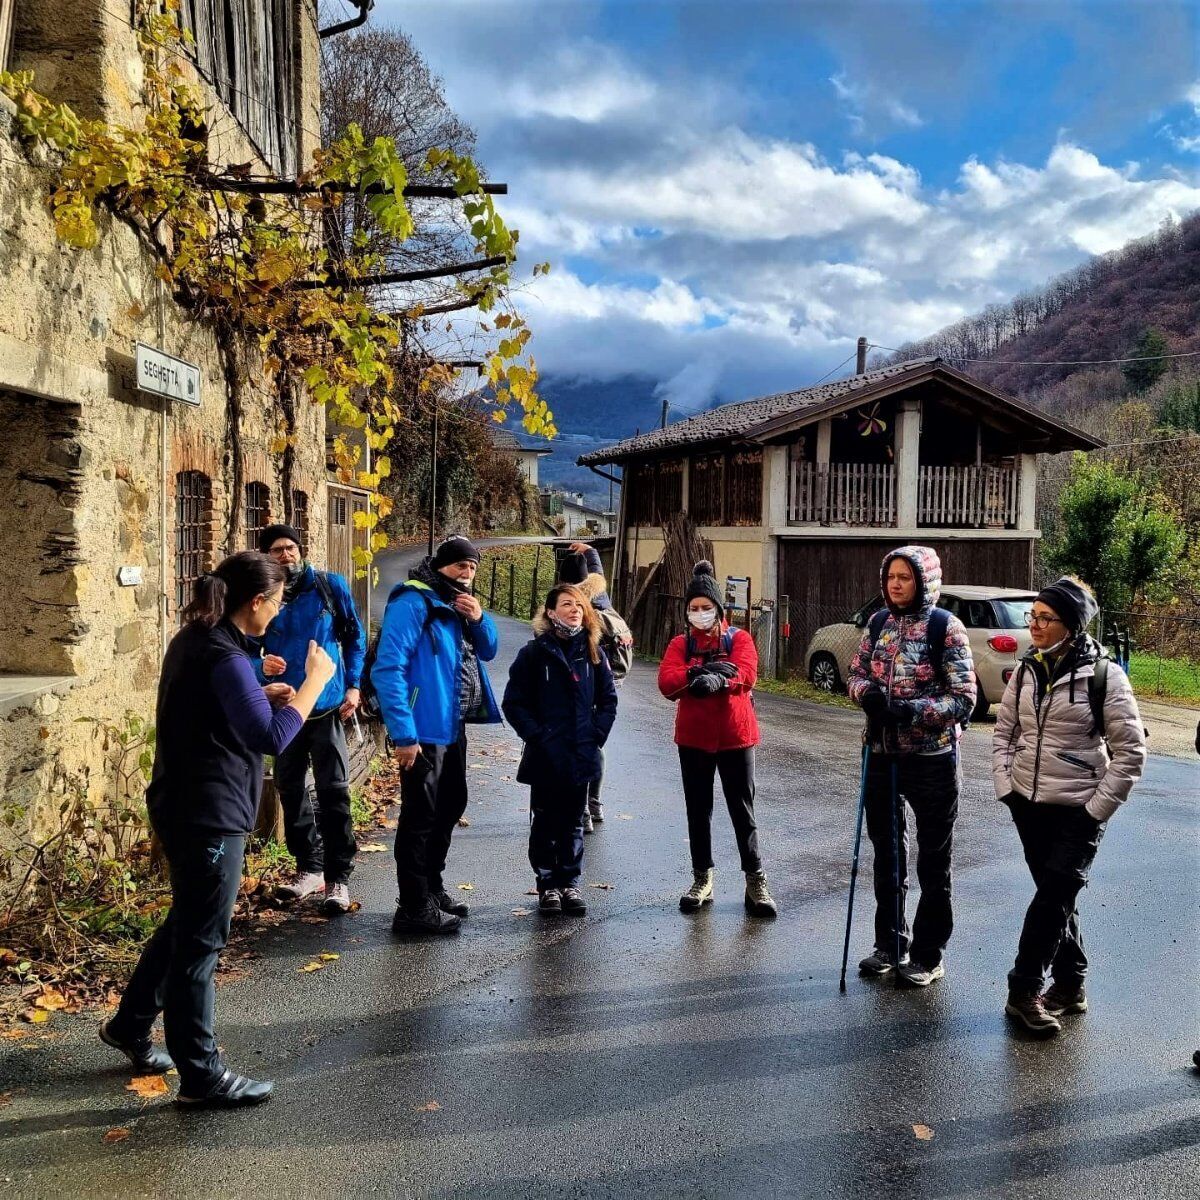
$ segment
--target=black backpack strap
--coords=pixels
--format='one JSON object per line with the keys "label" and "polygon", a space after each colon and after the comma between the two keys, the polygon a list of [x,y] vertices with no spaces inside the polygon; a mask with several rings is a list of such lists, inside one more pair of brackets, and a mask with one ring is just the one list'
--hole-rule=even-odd
{"label": "black backpack strap", "polygon": [[870,636],[870,647],[873,654],[876,645],[886,623],[889,611],[886,606],[873,613],[868,622],[868,629]]}
{"label": "black backpack strap", "polygon": [[930,660],[935,676],[942,676],[943,670],[945,648],[951,614],[948,610],[936,606],[929,615],[927,641]]}
{"label": "black backpack strap", "polygon": [[1088,679],[1088,700],[1093,722],[1093,734],[1097,734],[1102,738],[1106,737],[1104,712],[1107,690],[1109,661],[1108,657],[1100,657],[1095,664],[1093,674]]}

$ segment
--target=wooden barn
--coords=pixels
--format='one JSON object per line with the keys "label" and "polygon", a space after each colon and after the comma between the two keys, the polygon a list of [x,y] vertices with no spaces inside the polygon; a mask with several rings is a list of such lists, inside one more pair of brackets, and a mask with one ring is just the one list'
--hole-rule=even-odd
{"label": "wooden barn", "polygon": [[580,465],[623,467],[615,572],[620,604],[628,604],[664,548],[664,521],[674,513],[686,513],[713,547],[718,576],[748,577],[753,598],[789,598],[791,663],[798,663],[810,635],[820,625],[845,618],[877,589],[879,563],[888,548],[911,541],[932,545],[942,557],[947,582],[1027,588],[1033,584],[1034,548],[1039,537],[1037,487],[1039,455],[1098,448],[1102,441],[931,357],[878,369],[802,390],[726,405],[583,456]]}

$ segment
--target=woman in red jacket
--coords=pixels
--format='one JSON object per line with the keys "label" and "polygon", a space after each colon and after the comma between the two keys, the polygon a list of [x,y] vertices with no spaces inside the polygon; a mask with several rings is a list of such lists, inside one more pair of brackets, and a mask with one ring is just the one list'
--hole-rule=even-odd
{"label": "woman in red jacket", "polygon": [[759,855],[754,810],[754,747],[760,740],[751,692],[757,676],[758,658],[754,639],[744,630],[728,628],[723,618],[723,598],[710,562],[697,563],[686,596],[689,632],[673,638],[660,665],[658,681],[662,695],[678,702],[675,729],[686,805],[694,882],[680,900],[681,911],[690,912],[713,900],[714,882],[711,836],[715,773],[719,773],[746,877],[745,907],[752,916],[775,918],[778,910],[768,890]]}

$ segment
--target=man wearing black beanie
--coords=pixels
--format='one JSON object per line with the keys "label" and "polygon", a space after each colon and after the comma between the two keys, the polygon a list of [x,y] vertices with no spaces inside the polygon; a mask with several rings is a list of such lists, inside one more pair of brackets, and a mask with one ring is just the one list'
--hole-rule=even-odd
{"label": "man wearing black beanie", "polygon": [[494,658],[498,648],[497,628],[471,591],[481,554],[466,536],[454,536],[441,543],[388,597],[371,679],[401,772],[402,805],[395,843],[399,904],[392,926],[394,933],[424,935],[456,932],[469,907],[446,891],[443,876],[453,833],[468,801],[466,724],[500,722],[500,713],[483,664]]}

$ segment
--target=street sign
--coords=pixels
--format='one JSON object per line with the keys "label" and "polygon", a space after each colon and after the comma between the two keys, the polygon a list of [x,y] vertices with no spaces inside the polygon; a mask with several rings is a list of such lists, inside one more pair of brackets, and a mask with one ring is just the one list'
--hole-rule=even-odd
{"label": "street sign", "polygon": [[201,371],[197,366],[140,343],[136,344],[136,386],[140,390],[160,395],[196,406],[200,404]]}
{"label": "street sign", "polygon": [[743,611],[748,608],[749,600],[749,579],[745,577],[726,576],[725,585],[725,610],[730,611]]}

